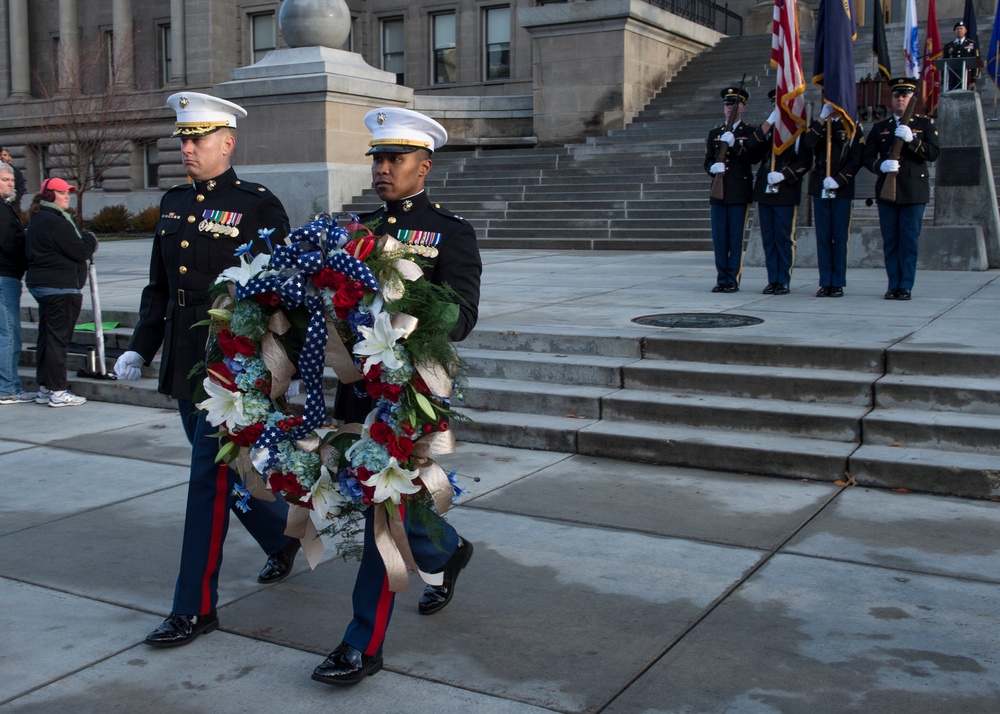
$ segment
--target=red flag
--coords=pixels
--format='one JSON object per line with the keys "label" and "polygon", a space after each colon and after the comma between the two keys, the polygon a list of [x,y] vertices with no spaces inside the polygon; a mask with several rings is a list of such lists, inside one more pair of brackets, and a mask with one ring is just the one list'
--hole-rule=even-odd
{"label": "red flag", "polygon": [[924,105],[924,111],[928,114],[934,113],[937,107],[940,90],[940,76],[937,68],[932,62],[942,57],[942,47],[936,14],[935,0],[929,0],[927,26],[927,34],[925,44],[922,74],[923,78],[921,89]]}
{"label": "red flag", "polygon": [[797,18],[797,0],[775,0],[773,15],[771,66],[777,70],[776,97],[776,106],[780,112],[780,117],[773,130],[774,153],[779,154],[792,145],[805,126],[805,104],[803,96],[806,88],[802,65]]}

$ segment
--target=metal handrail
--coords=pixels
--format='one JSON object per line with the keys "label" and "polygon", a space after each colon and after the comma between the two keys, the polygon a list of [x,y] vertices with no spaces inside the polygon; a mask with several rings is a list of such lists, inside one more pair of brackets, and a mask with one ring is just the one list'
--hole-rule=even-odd
{"label": "metal handrail", "polygon": [[714,29],[727,35],[743,35],[743,17],[728,9],[728,5],[719,5],[709,0],[646,0],[648,3],[707,27]]}

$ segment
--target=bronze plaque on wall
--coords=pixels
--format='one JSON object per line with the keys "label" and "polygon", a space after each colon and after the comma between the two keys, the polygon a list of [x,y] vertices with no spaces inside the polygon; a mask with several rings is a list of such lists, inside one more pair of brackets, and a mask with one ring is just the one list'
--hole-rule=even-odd
{"label": "bronze plaque on wall", "polygon": [[978,148],[942,148],[936,166],[936,186],[957,186],[980,185],[980,173],[981,153]]}

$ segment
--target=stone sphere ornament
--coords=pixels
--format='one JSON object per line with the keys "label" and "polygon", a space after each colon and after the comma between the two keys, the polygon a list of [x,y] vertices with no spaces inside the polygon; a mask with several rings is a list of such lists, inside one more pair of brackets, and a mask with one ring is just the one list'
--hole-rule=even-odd
{"label": "stone sphere ornament", "polygon": [[278,16],[279,30],[288,47],[302,47],[321,46],[340,49],[349,36],[351,27],[350,12],[345,0],[283,0]]}

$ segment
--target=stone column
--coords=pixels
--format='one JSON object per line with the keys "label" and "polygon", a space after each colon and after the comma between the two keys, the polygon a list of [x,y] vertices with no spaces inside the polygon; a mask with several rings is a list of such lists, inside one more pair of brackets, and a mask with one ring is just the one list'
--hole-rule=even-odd
{"label": "stone column", "polygon": [[28,0],[9,0],[8,10],[9,28],[8,26],[11,70],[11,96],[17,98],[29,98],[31,93],[29,55]]}
{"label": "stone column", "polygon": [[185,44],[186,40],[185,25],[185,0],[171,0],[170,9],[171,25],[170,23],[171,59],[171,71],[170,82],[183,84],[186,80],[186,57]]}
{"label": "stone column", "polygon": [[114,0],[112,9],[113,23],[113,46],[114,59],[113,63],[116,83],[124,87],[134,87],[134,70],[133,49],[134,39],[131,0]]}
{"label": "stone column", "polygon": [[59,0],[59,45],[60,49],[58,61],[59,81],[60,88],[72,87],[77,82],[80,68],[79,41],[79,34],[77,16],[77,0]]}

